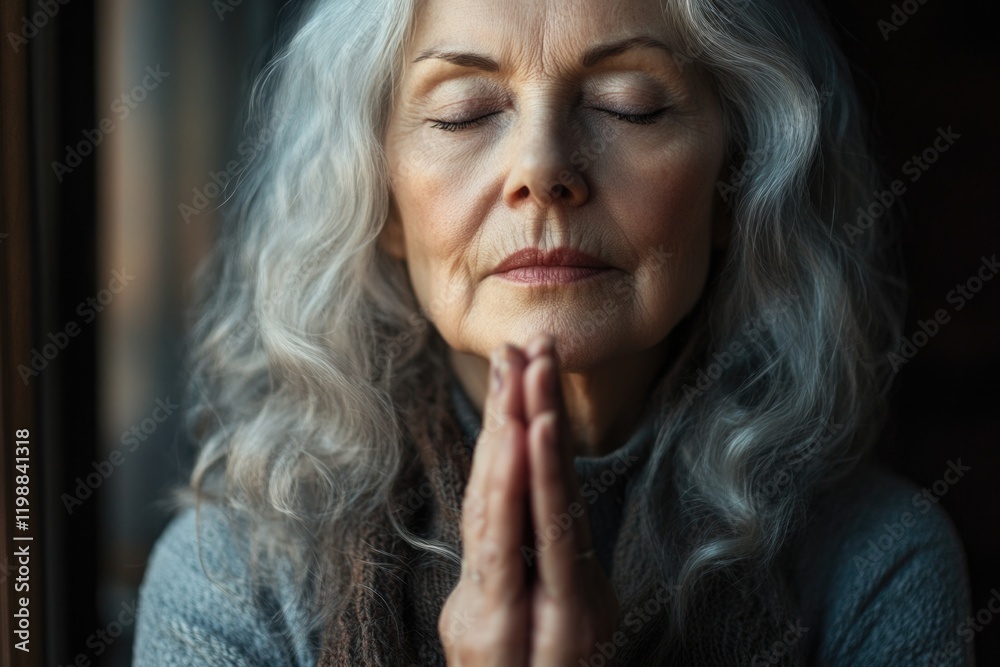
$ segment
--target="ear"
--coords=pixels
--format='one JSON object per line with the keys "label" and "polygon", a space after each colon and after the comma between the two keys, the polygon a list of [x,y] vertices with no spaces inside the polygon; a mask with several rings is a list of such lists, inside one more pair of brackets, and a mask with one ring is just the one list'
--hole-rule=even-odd
{"label": "ear", "polygon": [[383,250],[391,256],[404,261],[406,257],[405,235],[398,209],[393,197],[390,197],[390,202],[389,211],[386,222],[380,234],[379,242]]}

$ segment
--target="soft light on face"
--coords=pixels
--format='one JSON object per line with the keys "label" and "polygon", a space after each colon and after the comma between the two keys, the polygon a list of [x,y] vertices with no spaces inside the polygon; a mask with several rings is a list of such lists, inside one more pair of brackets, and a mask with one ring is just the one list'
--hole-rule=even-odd
{"label": "soft light on face", "polygon": [[[696,303],[704,288],[713,236],[722,234],[713,201],[724,152],[721,112],[705,74],[656,44],[670,45],[658,1],[548,0],[427,0],[418,19],[385,138],[392,179],[393,212],[382,238],[384,250],[405,260],[418,301],[453,350],[483,356],[504,341],[522,345],[541,330],[555,334],[563,371],[582,371],[658,345]],[[509,255],[523,248],[575,248],[613,267],[567,283],[589,272],[529,270],[517,274],[536,282],[518,282],[494,271]]]}

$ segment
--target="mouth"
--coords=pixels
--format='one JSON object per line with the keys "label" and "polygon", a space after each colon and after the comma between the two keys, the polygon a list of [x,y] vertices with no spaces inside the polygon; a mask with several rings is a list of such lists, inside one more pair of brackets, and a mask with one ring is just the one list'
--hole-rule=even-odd
{"label": "mouth", "polygon": [[554,266],[534,266],[514,269],[506,272],[495,274],[499,278],[510,282],[533,285],[556,285],[572,283],[594,278],[609,273],[614,269]]}
{"label": "mouth", "polygon": [[608,263],[585,252],[570,248],[558,248],[548,251],[543,251],[537,248],[524,248],[510,255],[494,269],[493,275],[510,282],[534,285],[552,285],[572,283],[595,278],[609,273],[616,269]]}

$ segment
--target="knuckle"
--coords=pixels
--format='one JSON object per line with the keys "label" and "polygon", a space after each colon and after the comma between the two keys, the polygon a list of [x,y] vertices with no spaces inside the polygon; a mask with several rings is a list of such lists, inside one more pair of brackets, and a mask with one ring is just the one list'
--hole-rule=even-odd
{"label": "knuckle", "polygon": [[506,624],[502,622],[499,614],[493,614],[489,619],[477,624],[467,633],[468,643],[487,655],[495,653],[496,649],[505,645],[509,635],[505,628]]}
{"label": "knuckle", "polygon": [[447,624],[446,620],[449,613],[446,605],[438,619],[437,626],[437,630],[439,634],[443,637]]}
{"label": "knuckle", "polygon": [[454,607],[456,603],[456,599],[459,594],[459,584],[445,600],[438,618],[438,629],[440,632],[445,625],[448,618],[452,615]]}
{"label": "knuckle", "polygon": [[461,629],[460,633],[452,633],[456,638],[455,648],[463,664],[482,664],[488,662],[490,658],[495,656],[498,649],[504,645],[505,635],[496,629],[498,624],[487,619],[486,621],[469,625]]}
{"label": "knuckle", "polygon": [[482,602],[486,599],[477,593],[479,597],[449,598],[446,602],[438,621],[437,629],[448,656],[458,659],[459,664],[493,664],[499,651],[509,647],[516,637],[517,627],[517,616],[509,607],[502,605],[488,605],[488,611],[481,613],[482,605],[468,604],[473,599]]}
{"label": "knuckle", "polygon": [[452,605],[445,611],[443,611],[438,620],[437,629],[442,641],[442,644],[446,647],[460,646],[462,638],[466,636],[470,619],[469,611],[467,606],[458,606]]}
{"label": "knuckle", "polygon": [[495,571],[501,563],[501,553],[499,545],[493,538],[486,538],[481,542],[478,561],[481,570]]}
{"label": "knuckle", "polygon": [[486,527],[486,503],[484,499],[480,494],[474,492],[468,494],[462,505],[463,523],[467,537],[478,537],[482,535]]}
{"label": "knuckle", "polygon": [[498,466],[495,472],[491,473],[494,478],[489,493],[489,502],[497,511],[506,512],[517,499],[508,471],[504,470],[502,466]]}

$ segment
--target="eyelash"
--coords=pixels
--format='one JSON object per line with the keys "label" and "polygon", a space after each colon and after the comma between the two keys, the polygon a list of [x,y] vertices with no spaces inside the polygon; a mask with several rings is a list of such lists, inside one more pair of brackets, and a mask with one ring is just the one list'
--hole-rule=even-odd
{"label": "eyelash", "polygon": [[656,111],[644,114],[625,114],[608,110],[602,110],[618,119],[635,124],[651,124],[668,111],[668,108],[663,108]]}
{"label": "eyelash", "polygon": [[[657,119],[667,112],[669,108],[663,108],[653,112],[642,114],[628,114],[602,109],[596,109],[612,116],[619,120],[635,124],[650,124],[655,123]],[[478,125],[483,121],[499,112],[495,112],[477,118],[464,121],[453,122],[443,121],[434,121],[432,127],[446,131],[452,132],[473,127]]]}
{"label": "eyelash", "polygon": [[456,122],[440,121],[435,121],[432,127],[451,132],[479,125],[481,122],[494,115],[499,112],[483,115],[481,117],[469,120]]}

